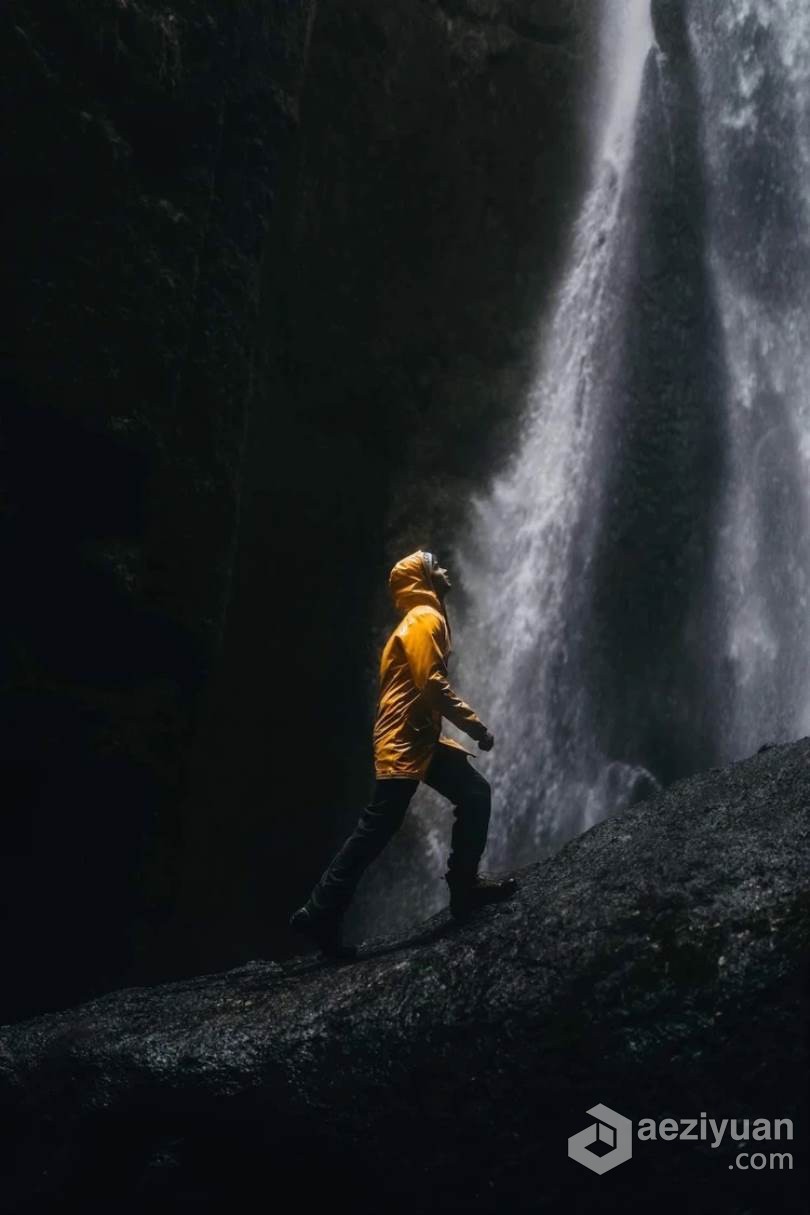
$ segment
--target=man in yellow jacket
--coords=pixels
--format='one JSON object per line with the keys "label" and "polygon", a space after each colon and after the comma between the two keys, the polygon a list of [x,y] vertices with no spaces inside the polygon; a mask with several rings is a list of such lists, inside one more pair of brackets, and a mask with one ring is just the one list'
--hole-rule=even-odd
{"label": "man in yellow jacket", "polygon": [[450,910],[460,920],[481,905],[511,896],[517,888],[514,879],[497,880],[478,874],[478,863],[486,845],[491,803],[490,785],[469,763],[470,751],[440,733],[443,716],[477,742],[480,751],[490,751],[495,743],[492,735],[474,712],[451,688],[446,670],[452,642],[443,602],[451,584],[447,573],[432,553],[420,550],[399,561],[390,572],[389,585],[401,621],[387,641],[381,656],[377,713],[374,729],[375,788],[371,803],[365,808],[355,829],[320,878],[305,904],[291,916],[290,926],[316,943],[327,956],[347,958],[356,956],[356,949],[341,942],[341,922],[362,874],[402,824],[409,804],[421,779],[453,803],[455,815],[446,879],[450,890]]}

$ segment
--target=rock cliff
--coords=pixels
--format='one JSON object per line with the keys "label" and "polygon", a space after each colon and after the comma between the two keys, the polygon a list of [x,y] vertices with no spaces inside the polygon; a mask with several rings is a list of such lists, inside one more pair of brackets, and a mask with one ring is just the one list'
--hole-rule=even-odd
{"label": "rock cliff", "polygon": [[3,100],[7,115],[0,237],[9,303],[4,329],[0,426],[1,548],[4,576],[0,662],[0,764],[8,815],[0,873],[7,908],[2,946],[10,971],[2,1007],[31,1012],[100,985],[127,971],[142,931],[171,899],[179,801],[201,692],[221,641],[231,584],[247,412],[256,373],[263,256],[293,170],[300,91],[313,9],[309,0],[245,0],[225,6],[193,0],[10,1],[0,13]]}
{"label": "rock cliff", "polygon": [[[550,296],[578,208],[584,142],[596,69],[592,7],[582,3],[492,0],[320,0],[301,105],[299,172],[270,253],[265,300],[265,355],[247,448],[239,551],[222,674],[186,829],[192,844],[182,904],[181,951],[206,966],[230,963],[268,938],[306,892],[367,796],[377,654],[392,620],[385,579],[393,561],[420,544],[447,553],[474,492],[508,452]],[[239,806],[239,831],[222,828],[231,805]],[[301,767],[292,760],[301,750],[318,759]]]}

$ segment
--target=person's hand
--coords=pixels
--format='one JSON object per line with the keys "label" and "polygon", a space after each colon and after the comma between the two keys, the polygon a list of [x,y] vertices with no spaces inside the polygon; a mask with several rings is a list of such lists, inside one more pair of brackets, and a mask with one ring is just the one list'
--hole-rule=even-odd
{"label": "person's hand", "polygon": [[483,738],[478,741],[478,746],[481,751],[488,752],[492,750],[494,745],[494,737],[492,733],[487,730]]}

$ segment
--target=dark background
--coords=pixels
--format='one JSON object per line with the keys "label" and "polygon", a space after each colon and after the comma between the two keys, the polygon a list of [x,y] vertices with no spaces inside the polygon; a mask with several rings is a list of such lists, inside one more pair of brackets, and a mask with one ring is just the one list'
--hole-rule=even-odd
{"label": "dark background", "polygon": [[0,761],[6,810],[2,858],[4,1021],[62,1006],[99,991],[292,952],[285,923],[363,803],[371,777],[370,735],[378,650],[392,622],[384,584],[390,563],[419,544],[449,553],[469,497],[506,455],[530,369],[529,359],[564,250],[582,179],[587,86],[596,68],[587,6],[572,0],[246,0],[226,6],[200,0],[10,0],[0,16],[6,125],[2,236],[7,289],[0,424],[3,569]]}

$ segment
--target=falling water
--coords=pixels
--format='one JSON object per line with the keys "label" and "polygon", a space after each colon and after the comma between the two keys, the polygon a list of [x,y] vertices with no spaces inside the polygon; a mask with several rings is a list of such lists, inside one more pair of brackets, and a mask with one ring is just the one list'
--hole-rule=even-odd
{"label": "falling water", "polygon": [[580,831],[602,816],[606,799],[621,800],[650,778],[639,768],[606,761],[592,745],[583,667],[590,567],[598,522],[604,511],[607,430],[611,422],[606,394],[621,316],[628,214],[624,187],[631,162],[644,67],[653,42],[648,0],[626,0],[605,6],[602,83],[594,98],[594,116],[605,115],[594,143],[592,180],[577,222],[568,261],[541,347],[517,457],[484,499],[477,501],[474,529],[460,555],[463,579],[473,605],[458,633],[462,682],[498,737],[497,761],[490,769],[499,806],[508,807],[509,837],[494,832],[488,852],[489,861],[515,860],[535,852],[538,845]]}
{"label": "falling water", "polygon": [[723,332],[727,387],[724,401],[729,467],[719,519],[715,569],[717,662],[713,677],[723,718],[721,761],[741,757],[765,742],[810,734],[810,550],[810,72],[810,9],[805,0],[716,0],[690,8],[690,43],[698,72],[709,197],[708,228],[709,264]]}
{"label": "falling water", "polygon": [[[803,0],[688,0],[676,11],[659,4],[672,53],[647,55],[653,40],[646,2],[611,6],[606,90],[611,96],[592,178],[538,364],[515,461],[476,504],[475,526],[459,554],[470,602],[459,637],[462,683],[499,737],[490,770],[500,810],[487,857],[497,864],[519,864],[576,833],[690,768],[741,758],[765,742],[797,737],[810,732],[810,143],[810,10]],[[655,562],[669,564],[680,607],[659,631],[649,620],[656,606],[640,609]],[[680,286],[663,252],[656,272],[638,268],[668,244],[682,272]],[[624,610],[643,627],[636,653],[617,620]],[[661,469],[672,477],[670,501],[654,483]],[[635,514],[629,527],[614,521],[630,497]],[[643,723],[653,706],[658,719],[655,746]],[[618,653],[602,663],[605,639],[623,640]],[[672,176],[657,178],[665,141]],[[681,382],[673,371],[679,358],[694,367]],[[632,660],[636,668],[629,679],[614,673]],[[617,755],[604,747],[609,738],[622,740]],[[658,127],[643,111],[658,105]]]}
{"label": "falling water", "polygon": [[[601,0],[601,75],[592,93],[590,178],[536,351],[535,374],[511,462],[473,504],[471,524],[455,555],[464,595],[456,620],[452,680],[495,732],[496,750],[479,760],[496,794],[485,865],[497,869],[527,863],[606,816],[688,772],[744,757],[763,744],[810,734],[810,9],[805,0],[662,0],[651,0]],[[447,807],[428,792],[421,794],[425,865],[397,870],[391,923],[437,910],[449,834]]]}

